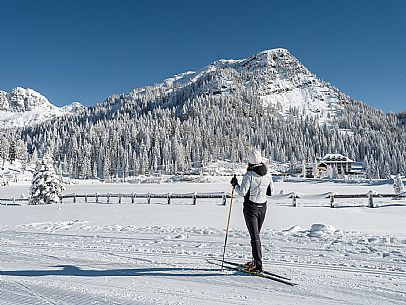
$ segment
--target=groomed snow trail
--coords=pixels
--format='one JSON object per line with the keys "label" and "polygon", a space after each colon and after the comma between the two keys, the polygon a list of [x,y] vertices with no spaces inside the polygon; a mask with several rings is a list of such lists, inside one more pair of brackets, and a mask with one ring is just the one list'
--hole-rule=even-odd
{"label": "groomed snow trail", "polygon": [[[171,206],[161,202],[129,204],[64,203],[60,209],[56,206],[0,206],[0,304],[10,305],[39,304],[120,304],[189,305],[238,304],[359,305],[363,304],[390,305],[406,304],[406,207],[394,206],[374,209],[359,207],[333,209],[319,206],[326,200],[325,199],[307,198],[309,207],[303,198],[299,207],[294,208],[278,199],[270,200],[267,215],[261,235],[265,267],[270,271],[291,277],[299,285],[294,287],[236,272],[221,272],[205,261],[212,257],[221,257],[224,239],[224,229],[228,208],[213,200],[200,200],[196,206],[191,206],[189,201],[176,201]],[[169,192],[219,191],[229,189],[228,179],[224,182],[208,184],[191,184],[187,183],[155,185],[89,184],[72,185],[67,192],[94,193],[99,191],[122,192]],[[226,254],[227,259],[239,262],[250,260],[249,236],[242,215],[242,199],[236,198],[232,211],[231,227]],[[309,195],[333,191],[345,193],[365,193],[370,190],[386,193],[391,192],[392,185],[353,185],[330,183],[276,183],[276,188],[287,193],[294,191]],[[29,185],[12,185],[0,189],[3,198],[28,193]]]}
{"label": "groomed snow trail", "polygon": [[[265,230],[263,234],[265,265],[267,269],[291,277],[299,286],[291,287],[268,280],[233,272],[222,273],[211,265],[207,264],[205,258],[220,257],[224,233],[221,229],[200,227],[149,227],[119,226],[93,227],[82,221],[61,222],[36,224],[4,227],[1,233],[1,304],[8,304],[249,304],[406,304],[406,240],[395,236],[347,232],[323,225],[315,225],[307,229],[295,227],[285,231]],[[241,262],[248,260],[250,249],[246,230],[232,229],[226,257]]]}

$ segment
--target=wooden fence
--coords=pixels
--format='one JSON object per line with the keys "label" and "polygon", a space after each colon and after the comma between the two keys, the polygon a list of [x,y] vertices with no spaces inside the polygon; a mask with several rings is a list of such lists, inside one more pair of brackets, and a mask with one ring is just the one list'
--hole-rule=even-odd
{"label": "wooden fence", "polygon": [[[192,199],[191,205],[196,205],[197,199],[222,199],[222,205],[226,205],[226,199],[231,197],[229,193],[224,192],[202,193],[198,193],[193,193],[107,193],[103,194],[99,193],[89,194],[77,194],[75,193],[62,195],[61,202],[67,199],[72,199],[72,203],[76,203],[78,198],[84,198],[85,203],[87,203],[93,198],[96,203],[110,204],[112,198],[117,198],[119,204],[122,204],[124,198],[131,198],[131,203],[134,204],[137,198],[146,199],[147,203],[150,204],[152,199],[165,199],[169,205],[172,199]],[[337,207],[336,203],[336,199],[352,199],[363,198],[367,199],[368,207],[372,208],[376,207],[374,200],[376,198],[390,198],[395,200],[406,199],[406,193],[396,194],[379,194],[371,191],[363,194],[347,194],[327,193],[326,196],[320,197],[329,200],[331,208]],[[303,195],[292,193],[287,195],[283,195],[283,198],[288,198],[292,200],[292,207],[298,207],[298,200],[306,199],[309,200],[310,195]],[[20,202],[28,202],[29,199],[25,198],[0,198],[0,203],[7,205],[9,204],[16,205]],[[276,203],[280,197],[280,195],[274,196],[272,201]],[[106,202],[101,201],[104,197]],[[406,203],[401,205],[406,205]]]}
{"label": "wooden fence", "polygon": [[[365,194],[342,194],[332,193],[328,194],[325,198],[330,200],[330,207],[332,208],[336,207],[336,199],[349,199],[364,198],[368,200],[368,207],[373,208],[377,207],[376,206],[374,202],[374,198],[390,198],[394,200],[406,199],[406,193],[396,194],[379,194],[371,191]],[[297,207],[298,205],[298,199],[302,198],[303,197],[299,195],[294,193],[287,197],[292,199],[292,206]],[[404,205],[406,206],[406,202]]]}
{"label": "wooden fence", "polygon": [[[65,194],[61,196],[61,203],[67,199],[72,199],[72,203],[76,203],[78,198],[84,198],[85,203],[87,203],[92,199],[97,203],[101,203],[108,204],[112,203],[110,199],[117,198],[119,202],[117,203],[122,204],[124,198],[131,198],[131,203],[134,204],[137,198],[146,199],[147,203],[150,204],[152,199],[165,199],[167,202],[167,204],[171,204],[171,199],[192,199],[191,205],[196,205],[198,199],[221,199],[223,205],[226,205],[226,198],[230,198],[230,195],[224,192],[198,193],[193,193],[109,193],[79,194],[73,193],[69,194]],[[0,202],[1,204],[5,203],[5,205],[11,204],[15,205],[19,202],[27,201],[30,199],[24,198],[0,198]],[[102,199],[105,199],[105,203]]]}
{"label": "wooden fence", "polygon": [[148,204],[150,204],[152,199],[166,199],[167,204],[171,204],[171,199],[192,199],[192,205],[196,205],[197,199],[214,199],[218,198],[222,199],[222,204],[225,205],[226,203],[226,198],[229,198],[230,196],[224,192],[206,193],[198,193],[193,193],[111,193],[101,194],[97,193],[93,194],[76,194],[76,193],[64,195],[62,196],[62,200],[65,199],[72,198],[73,203],[77,203],[76,202],[78,198],[84,198],[86,204],[90,198],[94,198],[96,203],[100,203],[100,198],[106,198],[106,203],[110,203],[112,198],[118,198],[118,203],[121,204],[124,198],[131,198],[131,203],[134,204],[136,198],[146,199]]}
{"label": "wooden fence", "polygon": [[27,202],[30,200],[27,198],[0,198],[0,204],[3,205],[18,205],[19,202]]}

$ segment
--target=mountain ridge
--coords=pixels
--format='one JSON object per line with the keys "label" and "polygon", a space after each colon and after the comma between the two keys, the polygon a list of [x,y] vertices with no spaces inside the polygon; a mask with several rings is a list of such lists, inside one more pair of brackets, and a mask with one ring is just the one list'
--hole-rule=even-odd
{"label": "mountain ridge", "polygon": [[48,120],[70,114],[74,114],[80,112],[84,106],[77,102],[71,104],[60,108],[54,105],[44,96],[40,93],[32,89],[28,88],[17,87],[8,92],[0,90],[0,129],[17,128],[40,124]]}
{"label": "mountain ridge", "polygon": [[369,165],[368,177],[386,177],[391,173],[405,172],[406,166],[405,128],[398,124],[398,118],[353,99],[328,83],[319,79],[284,48],[260,52],[244,60],[220,60],[195,72],[185,72],[151,86],[135,89],[127,93],[110,96],[101,103],[85,109],[78,114],[23,129],[19,135],[27,145],[29,153],[34,158],[42,156],[51,150],[55,159],[64,162],[65,170],[75,177],[97,177],[108,180],[112,175],[125,175],[129,172],[141,174],[153,170],[171,173],[187,170],[193,163],[208,164],[217,160],[230,160],[234,162],[244,162],[246,152],[253,147],[260,149],[267,159],[282,163],[310,162],[329,153],[338,153]]}
{"label": "mountain ridge", "polygon": [[[329,83],[321,80],[307,69],[303,64],[286,49],[282,48],[261,51],[252,56],[242,59],[220,59],[196,71],[188,71],[177,74],[153,85],[135,89],[127,93],[110,96],[97,106],[110,105],[120,99],[129,100],[135,100],[148,93],[157,95],[166,96],[176,95],[176,91],[189,90],[188,87],[193,87],[197,95],[211,94],[216,95],[232,94],[242,86],[246,92],[252,91],[261,102],[264,108],[271,108],[283,116],[288,116],[292,108],[296,108],[304,114],[316,117],[320,123],[327,122],[339,115],[346,103],[351,103],[353,99],[336,88]],[[195,90],[194,84],[199,82],[210,83],[207,92],[197,92],[201,89]]]}

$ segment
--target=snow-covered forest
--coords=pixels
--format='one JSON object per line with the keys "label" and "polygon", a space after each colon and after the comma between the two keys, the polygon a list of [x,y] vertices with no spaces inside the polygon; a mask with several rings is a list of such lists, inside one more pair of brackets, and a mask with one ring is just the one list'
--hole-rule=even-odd
{"label": "snow-covered forest", "polygon": [[406,154],[405,127],[402,123],[402,114],[388,114],[352,99],[329,84],[320,80],[286,50],[278,49],[259,53],[247,60],[231,61],[218,61],[196,73],[181,74],[160,84],[135,90],[129,93],[109,97],[102,103],[86,109],[75,115],[61,117],[38,125],[7,133],[10,139],[4,141],[23,142],[26,147],[30,160],[34,161],[49,152],[66,173],[79,178],[95,177],[106,179],[112,176],[134,175],[156,170],[166,173],[180,172],[221,159],[233,162],[245,162],[247,147],[258,147],[268,159],[283,163],[290,162],[295,163],[310,162],[328,153],[340,153],[356,161],[364,162],[369,178],[384,178],[391,174],[406,173]]}

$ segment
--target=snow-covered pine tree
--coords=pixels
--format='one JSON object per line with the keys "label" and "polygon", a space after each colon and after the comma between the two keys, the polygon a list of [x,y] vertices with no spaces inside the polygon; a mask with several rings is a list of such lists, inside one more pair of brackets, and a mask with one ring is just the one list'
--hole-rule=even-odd
{"label": "snow-covered pine tree", "polygon": [[318,162],[317,159],[316,159],[313,164],[312,173],[313,177],[315,178],[319,178]]}
{"label": "snow-covered pine tree", "polygon": [[391,175],[389,165],[385,162],[383,166],[382,175],[384,176],[381,178],[390,179],[391,179]]}
{"label": "snow-covered pine tree", "polygon": [[2,135],[1,139],[0,137],[0,155],[2,163],[2,168],[4,168],[4,165],[8,157],[8,154],[9,142],[6,136],[5,135]]}
{"label": "snow-covered pine tree", "polygon": [[339,178],[339,174],[338,169],[336,165],[334,165],[332,171],[332,178],[335,179]]}
{"label": "snow-covered pine tree", "polygon": [[16,147],[17,153],[17,159],[19,159],[21,163],[22,169],[23,174],[25,170],[26,170],[28,158],[28,154],[27,149],[25,144],[22,140],[18,140],[17,143]]}
{"label": "snow-covered pine tree", "polygon": [[400,174],[397,174],[393,180],[394,182],[393,187],[396,194],[399,194],[404,191],[405,188],[404,187]]}
{"label": "snow-covered pine tree", "polygon": [[17,157],[17,152],[16,143],[13,139],[10,143],[9,149],[8,160],[9,160],[11,164],[15,161]]}
{"label": "snow-covered pine tree", "polygon": [[33,177],[32,184],[30,190],[30,198],[29,205],[41,205],[46,204],[59,203],[62,191],[65,189],[62,182],[61,178],[57,175],[54,168],[52,164],[52,160],[46,155],[42,160],[37,162],[36,170]]}

